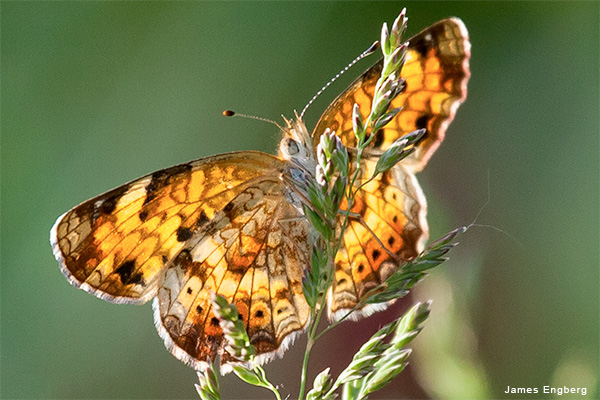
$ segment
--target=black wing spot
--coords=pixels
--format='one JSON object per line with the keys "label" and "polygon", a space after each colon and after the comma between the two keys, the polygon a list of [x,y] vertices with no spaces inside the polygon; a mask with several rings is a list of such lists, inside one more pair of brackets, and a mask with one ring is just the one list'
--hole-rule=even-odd
{"label": "black wing spot", "polygon": [[216,317],[212,317],[210,323],[213,326],[219,326],[219,319]]}
{"label": "black wing spot", "polygon": [[380,129],[375,132],[374,142],[373,146],[376,148],[380,148],[384,141],[384,133],[383,129]]}
{"label": "black wing spot", "polygon": [[202,314],[203,310],[203,309],[199,304],[196,308],[196,312],[199,314]]}
{"label": "black wing spot", "polygon": [[120,197],[115,196],[108,199],[104,200],[99,209],[101,213],[106,214],[111,214],[115,209],[118,201]]}
{"label": "black wing spot", "polygon": [[379,250],[375,249],[372,252],[372,256],[374,261],[375,261],[380,257],[381,253]]}
{"label": "black wing spot", "polygon": [[387,241],[390,246],[392,246],[395,242],[395,238],[392,236],[390,236]]}
{"label": "black wing spot", "polygon": [[188,287],[187,290],[187,294],[192,294],[192,290],[191,287]]}
{"label": "black wing spot", "polygon": [[415,124],[416,128],[419,129],[425,129],[425,133],[420,137],[416,144],[417,145],[429,137],[429,132],[428,125],[433,116],[430,114],[425,114],[416,119]]}
{"label": "black wing spot", "polygon": [[204,225],[210,221],[203,209],[200,215],[196,222],[196,226],[199,227],[203,226]]}
{"label": "black wing spot", "polygon": [[145,222],[148,216],[148,212],[146,211],[141,211],[139,214],[139,218],[141,222]]}
{"label": "black wing spot", "polygon": [[177,241],[182,242],[184,242],[188,240],[192,237],[193,233],[191,229],[184,227],[179,227],[177,230]]}
{"label": "black wing spot", "polygon": [[144,285],[143,276],[140,272],[134,273],[135,267],[135,260],[129,260],[120,265],[121,266],[114,271],[118,274],[122,284],[140,284]]}
{"label": "black wing spot", "polygon": [[364,269],[365,268],[363,264],[362,263],[358,266],[357,270],[360,274]]}
{"label": "black wing spot", "polygon": [[234,208],[234,204],[233,201],[230,201],[223,209],[224,214],[231,220],[231,215],[230,215]]}
{"label": "black wing spot", "polygon": [[426,129],[428,125],[429,120],[432,118],[432,115],[428,114],[424,114],[417,118],[415,122],[415,125],[417,129]]}
{"label": "black wing spot", "polygon": [[395,223],[397,223],[398,219],[398,216],[396,215],[394,215],[392,221]]}
{"label": "black wing spot", "polygon": [[418,52],[422,57],[426,57],[429,50],[437,47],[437,45],[435,37],[438,33],[439,29],[436,29],[434,33],[431,29],[428,32],[422,35],[418,35],[411,40],[410,46]]}
{"label": "black wing spot", "polygon": [[102,200],[97,207],[94,201],[92,219],[93,224],[101,214],[108,215],[112,213],[116,208],[118,202],[124,194],[128,191],[129,187],[128,185],[114,189],[106,194],[106,198]]}
{"label": "black wing spot", "polygon": [[259,318],[263,318],[264,316],[264,314],[262,310],[259,310],[255,312],[255,317]]}

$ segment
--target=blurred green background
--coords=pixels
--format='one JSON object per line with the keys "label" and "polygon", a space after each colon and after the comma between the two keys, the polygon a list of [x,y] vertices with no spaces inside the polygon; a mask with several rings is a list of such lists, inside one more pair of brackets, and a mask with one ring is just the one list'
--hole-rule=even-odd
{"label": "blurred green background", "polygon": [[[61,213],[87,198],[155,170],[217,153],[251,149],[273,152],[280,134],[274,126],[250,120],[223,118],[220,111],[227,108],[278,120],[281,113],[292,117],[337,72],[379,37],[381,23],[393,20],[406,5],[411,35],[449,15],[461,17],[469,29],[472,45],[470,92],[440,149],[419,178],[428,199],[432,239],[471,221],[482,210],[477,222],[493,228],[471,228],[447,262],[424,281],[414,299],[434,298],[433,312],[415,346],[410,369],[387,389],[371,398],[425,397],[448,398],[550,398],[549,394],[505,395],[506,387],[586,386],[588,399],[598,398],[599,328],[599,2],[101,2],[1,2],[1,10],[1,398],[195,398],[195,374],[166,351],[153,326],[151,308],[108,304],[71,287],[61,274],[48,242],[50,226]],[[311,364],[312,376],[330,364],[338,373],[366,338],[400,311],[402,305],[358,323],[347,323],[318,343]],[[270,364],[266,369],[283,394],[296,396],[304,339],[300,339],[284,358]],[[360,63],[322,95],[308,112],[307,125],[313,126],[321,110],[375,58]],[[229,376],[222,379],[224,398],[266,398],[269,394]]]}

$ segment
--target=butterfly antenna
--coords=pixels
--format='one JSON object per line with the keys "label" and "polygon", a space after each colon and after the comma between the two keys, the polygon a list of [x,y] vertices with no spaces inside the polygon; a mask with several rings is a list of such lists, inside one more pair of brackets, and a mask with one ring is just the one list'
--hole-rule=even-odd
{"label": "butterfly antenna", "polygon": [[351,62],[342,70],[336,75],[325,85],[320,89],[306,105],[300,114],[300,118],[302,118],[309,107],[325,90],[343,74],[355,64],[359,61],[376,51],[379,47],[379,42],[375,41],[371,46]]}
{"label": "butterfly antenna", "polygon": [[265,118],[256,116],[237,113],[231,110],[224,110],[223,113],[224,116],[231,117],[235,116],[240,117],[252,119],[270,123],[276,125],[280,130],[284,129],[276,122],[272,120]]}

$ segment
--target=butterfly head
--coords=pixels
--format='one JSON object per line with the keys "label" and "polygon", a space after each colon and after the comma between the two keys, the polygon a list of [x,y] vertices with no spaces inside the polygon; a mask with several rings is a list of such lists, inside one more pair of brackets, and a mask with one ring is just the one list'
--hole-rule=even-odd
{"label": "butterfly head", "polygon": [[312,140],[304,123],[301,118],[296,113],[296,118],[292,120],[285,119],[286,125],[282,129],[283,133],[283,137],[279,145],[279,156],[284,159],[300,166],[309,171],[314,171],[316,164],[316,156],[312,144]]}

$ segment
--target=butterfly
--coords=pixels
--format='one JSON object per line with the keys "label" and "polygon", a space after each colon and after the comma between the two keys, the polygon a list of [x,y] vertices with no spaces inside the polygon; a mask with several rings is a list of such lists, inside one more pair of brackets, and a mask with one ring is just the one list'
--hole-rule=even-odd
{"label": "butterfly", "polygon": [[[153,299],[155,325],[167,348],[174,356],[198,370],[207,367],[206,359],[220,357],[223,366],[237,361],[224,350],[224,335],[210,302],[211,293],[218,293],[236,305],[260,363],[282,353],[307,326],[310,310],[303,295],[302,278],[310,264],[312,228],[303,214],[302,201],[293,182],[314,178],[315,149],[321,135],[329,127],[350,150],[357,146],[351,119],[354,103],[358,104],[363,115],[368,114],[376,82],[382,71],[381,59],[359,77],[329,105],[310,134],[300,116],[286,121],[277,156],[257,151],[234,152],[205,158],[167,168],[139,178],[82,203],[60,216],[51,230],[51,245],[62,272],[71,284],[97,297],[113,303],[143,304]],[[415,177],[441,143],[459,105],[465,100],[469,71],[470,45],[466,28],[460,19],[450,18],[436,23],[410,39],[405,62],[401,72],[407,86],[391,105],[403,109],[385,128],[378,130],[364,154],[358,185],[372,175],[378,158],[398,138],[417,129],[427,129],[413,154],[360,189],[350,210],[352,214],[335,259],[335,278],[326,299],[330,318],[335,319],[352,309],[366,292],[386,279],[403,261],[413,259],[422,251],[428,235],[425,197]],[[385,306],[363,307],[355,313],[359,318]]]}

